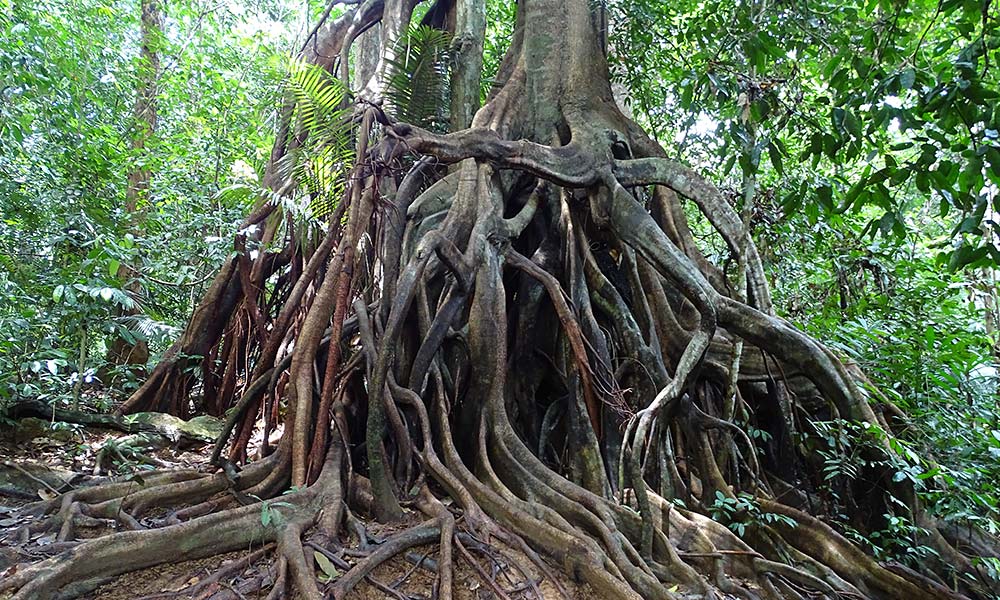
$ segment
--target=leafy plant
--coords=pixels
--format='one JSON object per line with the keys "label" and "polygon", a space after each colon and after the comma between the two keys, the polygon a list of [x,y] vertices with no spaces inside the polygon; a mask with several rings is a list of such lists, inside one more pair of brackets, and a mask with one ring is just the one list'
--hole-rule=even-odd
{"label": "leafy plant", "polygon": [[734,497],[727,496],[723,492],[716,490],[714,501],[708,508],[712,518],[724,524],[731,530],[741,537],[745,534],[748,527],[753,525],[781,523],[790,527],[796,527],[795,520],[785,515],[761,511],[758,501],[751,494],[741,493]]}
{"label": "leafy plant", "polygon": [[309,218],[322,219],[332,212],[343,191],[353,160],[353,146],[351,132],[351,109],[345,103],[347,93],[340,81],[321,67],[293,59],[289,68],[288,89],[295,103],[291,135],[306,141],[299,145],[289,144],[288,152],[279,165],[284,180],[297,187],[308,201]]}
{"label": "leafy plant", "polygon": [[393,55],[388,61],[389,68],[386,83],[386,96],[391,114],[398,120],[434,130],[444,131],[448,122],[449,74],[449,60],[448,55],[451,39],[447,32],[425,26],[417,26],[409,28],[395,45]]}
{"label": "leafy plant", "polygon": [[284,507],[290,507],[295,506],[288,502],[282,501],[266,501],[261,503],[261,524],[266,527],[272,525],[278,529],[283,525],[285,516],[277,509]]}

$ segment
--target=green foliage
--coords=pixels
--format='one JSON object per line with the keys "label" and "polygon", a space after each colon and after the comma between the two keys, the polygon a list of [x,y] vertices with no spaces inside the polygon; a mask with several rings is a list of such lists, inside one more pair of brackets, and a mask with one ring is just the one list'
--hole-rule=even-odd
{"label": "green foliage", "polygon": [[142,484],[141,476],[135,472],[148,471],[155,468],[154,463],[146,454],[151,448],[150,440],[145,436],[140,434],[119,438],[109,437],[99,448],[95,459],[101,470],[105,472],[122,474],[135,473],[134,477],[138,477],[137,483]]}
{"label": "green foliage", "polygon": [[[930,513],[958,524],[974,523],[989,531],[1000,531],[1000,486],[1000,447],[997,405],[996,333],[987,331],[989,286],[979,282],[989,274],[968,269],[961,274],[949,273],[936,263],[928,242],[914,239],[909,246],[865,240],[862,220],[846,218],[807,227],[801,214],[784,226],[771,228],[764,247],[797,249],[796,253],[773,254],[777,300],[794,320],[862,369],[873,380],[874,391],[907,411],[910,421],[901,438],[887,438],[879,428],[852,426],[844,422],[816,423],[828,493],[836,497],[842,487],[859,476],[860,456],[880,452],[882,440],[891,439],[898,458],[885,460],[880,466],[893,473],[893,480],[910,480]],[[873,553],[914,563],[928,552],[913,524],[886,520],[885,530],[869,536],[857,535]],[[928,224],[927,233],[935,234],[933,224]],[[846,533],[853,531],[843,522]]]}
{"label": "green foliage", "polygon": [[942,241],[940,260],[952,269],[1000,263],[997,184],[1000,179],[997,61],[1000,55],[999,7],[979,0],[896,2],[886,0],[824,1],[805,4],[706,2],[661,3],[650,0],[621,0],[611,3],[613,73],[629,89],[627,101],[640,119],[685,160],[715,169],[717,178],[739,189],[734,179],[753,174],[787,214],[804,209],[812,222],[848,211],[864,214],[867,234],[900,240],[920,225],[909,219],[913,201],[930,208],[948,222],[948,237]]}
{"label": "green foliage", "polygon": [[493,0],[486,3],[486,29],[484,37],[484,45],[483,68],[481,83],[481,105],[485,103],[493,86],[502,60],[508,49],[513,38],[516,15],[516,3],[512,0]]}
{"label": "green foliage", "polygon": [[439,131],[446,130],[448,121],[449,93],[448,51],[451,43],[450,35],[444,31],[424,26],[416,26],[410,28],[395,44],[392,57],[388,62],[389,66],[386,83],[386,96],[390,111],[397,120]]}
{"label": "green foliage", "polygon": [[277,165],[283,180],[292,182],[295,187],[308,201],[308,218],[322,219],[331,213],[343,192],[347,177],[353,163],[353,148],[351,132],[351,110],[345,103],[347,93],[340,81],[320,67],[293,60],[290,65],[287,87],[295,104],[289,136],[306,140],[301,145],[289,144],[289,150]]}
{"label": "green foliage", "polygon": [[[132,107],[139,73],[139,5],[120,1],[44,2],[40,4],[0,3],[0,156],[0,358],[0,404],[21,395],[68,403],[77,380],[94,386],[113,374],[103,360],[114,338],[148,341],[155,355],[169,344],[222,260],[230,253],[233,232],[249,205],[214,194],[231,183],[254,183],[253,167],[268,156],[272,134],[268,115],[274,114],[284,67],[280,57],[285,27],[257,9],[235,3],[207,11],[199,3],[177,2],[169,5],[164,36],[157,43],[163,69],[157,83],[158,128],[146,141],[144,153],[134,152],[128,144],[133,132]],[[124,212],[127,173],[139,163],[153,173],[153,187],[133,215]],[[278,3],[268,8],[280,21],[289,15]],[[119,279],[119,267],[128,267],[132,280]],[[121,315],[122,307],[135,307],[139,314]],[[134,380],[116,391],[127,393]]]}
{"label": "green foliage", "polygon": [[[618,0],[610,3],[612,73],[625,90],[622,101],[676,158],[709,173],[726,196],[740,199],[747,179],[755,182],[751,226],[770,276],[778,310],[859,367],[873,380],[874,392],[905,409],[912,419],[890,459],[878,445],[888,439],[878,428],[861,429],[838,421],[820,423],[802,442],[816,445],[823,459],[824,494],[836,497],[868,468],[860,456],[887,456],[877,467],[914,484],[923,502],[942,519],[996,531],[999,523],[997,374],[998,348],[995,266],[1000,265],[998,79],[1000,7],[977,0],[910,1],[862,0],[800,3],[662,2],[651,0]],[[887,514],[882,530],[855,535],[874,554],[915,563],[929,554],[914,523]],[[711,226],[691,207],[693,229],[707,255],[720,264],[735,263]],[[853,532],[848,522],[838,523],[842,531]]]}
{"label": "green foliage", "polygon": [[[824,458],[824,483],[821,492],[840,500],[840,491],[862,476],[861,469],[881,469],[890,474],[892,483],[907,481],[933,514],[940,505],[934,489],[942,483],[941,470],[933,460],[934,448],[921,448],[918,444],[891,436],[879,427],[868,423],[859,424],[841,420],[813,422],[813,439],[820,441],[819,455]],[[892,511],[882,515],[882,528],[864,533],[859,532],[844,519],[839,524],[845,534],[870,552],[879,560],[896,559],[917,568],[924,560],[939,555],[928,543],[928,532],[906,516],[911,507],[903,500],[890,494],[888,498]],[[985,523],[987,531],[996,525],[988,516]],[[970,487],[953,490],[959,494],[970,492]],[[886,443],[892,449],[892,453],[885,452]]]}
{"label": "green foliage", "polygon": [[794,519],[784,515],[762,511],[757,501],[752,495],[741,493],[735,497],[730,497],[717,490],[714,501],[708,508],[710,514],[712,518],[724,524],[731,530],[741,537],[745,535],[748,527],[780,523],[790,527],[795,527],[796,523]]}
{"label": "green foliage", "polygon": [[347,101],[349,93],[340,81],[321,67],[293,59],[288,64],[286,81],[286,104],[291,107],[284,154],[275,163],[275,178],[265,187],[262,175],[253,181],[237,183],[219,191],[215,197],[229,202],[250,204],[273,202],[280,205],[284,214],[290,217],[294,227],[304,232],[318,225],[333,212],[343,195],[354,160],[353,108]]}
{"label": "green foliage", "polygon": [[278,509],[284,507],[293,507],[294,505],[288,502],[282,501],[275,501],[266,501],[261,503],[261,524],[266,527],[271,526],[277,528],[281,528],[285,522],[285,515]]}

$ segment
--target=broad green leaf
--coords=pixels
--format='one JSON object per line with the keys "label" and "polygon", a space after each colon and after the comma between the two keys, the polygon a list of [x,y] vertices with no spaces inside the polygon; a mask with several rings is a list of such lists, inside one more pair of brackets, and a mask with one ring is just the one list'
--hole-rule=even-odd
{"label": "broad green leaf", "polygon": [[320,579],[325,582],[332,580],[340,576],[340,572],[332,563],[329,558],[319,551],[314,551],[314,559],[319,567],[322,571],[325,579]]}
{"label": "broad green leaf", "polygon": [[773,141],[768,143],[768,155],[773,166],[780,175],[784,176],[784,170],[780,151]]}

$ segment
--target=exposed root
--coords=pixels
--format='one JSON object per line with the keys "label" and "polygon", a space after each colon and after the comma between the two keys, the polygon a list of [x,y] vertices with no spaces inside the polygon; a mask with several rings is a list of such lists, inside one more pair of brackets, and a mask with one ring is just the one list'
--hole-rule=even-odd
{"label": "exposed root", "polygon": [[[274,532],[261,525],[259,507],[250,506],[208,516],[165,528],[122,532],[85,542],[57,556],[33,565],[19,569],[0,584],[0,591],[18,590],[13,599],[55,598],[62,588],[71,583],[92,582],[94,587],[108,577],[170,561],[179,561],[200,558],[265,543],[274,538]],[[163,548],[173,548],[173,553],[165,554]],[[76,593],[83,593],[90,590],[77,588]]]}

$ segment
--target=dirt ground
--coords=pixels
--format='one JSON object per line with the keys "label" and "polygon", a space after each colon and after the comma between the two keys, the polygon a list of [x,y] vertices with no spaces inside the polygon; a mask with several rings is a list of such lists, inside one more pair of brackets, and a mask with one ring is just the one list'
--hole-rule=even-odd
{"label": "dirt ground", "polygon": [[[141,456],[126,452],[114,453],[133,441],[120,432],[56,425],[37,419],[24,419],[15,426],[0,429],[0,579],[22,562],[42,560],[64,548],[52,533],[25,535],[25,527],[32,519],[21,514],[20,508],[34,501],[53,498],[60,492],[105,481],[112,477],[119,481],[145,469],[166,467],[207,468],[208,447],[182,449],[169,445],[144,451]],[[277,574],[272,548],[252,548],[205,559],[167,564],[115,577],[84,597],[96,600],[179,599],[220,600],[265,599]],[[525,554],[496,542],[484,545],[470,539],[467,545],[474,566],[455,548],[453,595],[456,600],[485,600],[493,598],[534,599],[596,598],[588,586],[573,582],[555,565],[548,564],[549,578]],[[436,544],[416,548],[381,565],[351,593],[350,598],[364,600],[388,598],[418,600],[437,598],[436,575],[438,548]],[[341,539],[342,547],[326,549],[342,567],[352,565],[362,558],[356,537]],[[320,580],[336,580],[343,572],[320,552],[306,545],[307,555],[313,556],[312,566]],[[371,544],[378,544],[400,526],[383,526],[358,515]],[[80,538],[109,534],[111,529],[79,529]]]}
{"label": "dirt ground", "polygon": [[[245,592],[240,589],[252,586],[256,578],[264,577],[272,581],[275,574],[269,555],[259,559],[241,572],[209,586],[196,594],[186,593],[185,589],[195,585],[218,569],[250,553],[244,550],[209,559],[164,565],[123,575],[104,585],[87,598],[98,600],[125,600],[171,598],[191,598],[220,600],[224,598],[266,598],[267,588],[253,592]],[[380,566],[347,597],[354,600],[372,600],[388,598],[405,598],[415,600],[436,598],[435,575],[432,570],[415,565],[422,559],[433,562],[437,555],[437,545],[414,548],[408,555],[410,559],[397,557]],[[505,548],[502,556],[493,561],[477,556],[480,567],[496,582],[510,599],[557,599],[563,597],[551,581],[542,577],[526,557]],[[485,600],[500,598],[466,561],[456,558],[453,597],[457,600]],[[570,598],[596,598],[587,586],[570,582],[560,574],[555,574]],[[391,595],[385,588],[393,589],[398,595]],[[316,571],[322,575],[322,570],[317,566]],[[531,578],[527,580],[521,570]],[[436,563],[430,562],[431,569]]]}

